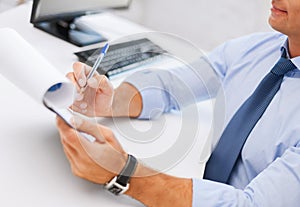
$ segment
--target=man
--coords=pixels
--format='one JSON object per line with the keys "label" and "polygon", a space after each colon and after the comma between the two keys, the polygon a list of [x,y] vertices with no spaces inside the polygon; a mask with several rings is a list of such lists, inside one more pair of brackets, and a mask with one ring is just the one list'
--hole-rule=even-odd
{"label": "man", "polygon": [[[300,101],[298,100],[300,84],[300,0],[273,0],[269,22],[272,27],[281,33],[256,34],[230,41],[220,46],[210,53],[208,59],[222,82],[226,99],[226,116],[225,123],[229,124],[235,115],[275,64],[281,56],[286,56],[295,68],[284,75],[281,86],[252,130],[247,139],[231,172],[228,180],[225,184],[205,179],[184,179],[163,174],[150,169],[140,163],[133,167],[130,183],[130,188],[125,193],[142,202],[147,206],[270,206],[298,206],[300,202],[300,135],[299,112]],[[76,135],[76,131],[68,127],[62,120],[58,119],[58,126],[65,151],[70,161],[74,174],[96,183],[103,184],[110,182],[128,163],[129,157],[117,142],[112,132],[106,127],[75,118],[72,123],[81,131],[89,133],[97,138],[98,142],[90,143],[81,137]],[[168,74],[150,71],[139,73],[139,80],[130,77],[114,91],[108,81],[102,76],[96,76],[88,81],[89,88],[83,95],[79,95],[73,109],[90,116],[128,116],[142,118],[151,118],[151,106],[146,102],[152,97],[146,96],[152,92],[143,93],[140,89],[141,83],[151,77],[151,83],[166,90],[173,90],[175,86],[168,83],[169,79],[176,71]],[[85,77],[82,63],[75,63],[74,68],[74,73],[68,75],[80,89],[85,83]],[[168,93],[158,92],[156,98],[165,103],[158,107],[164,112],[176,107],[176,103],[168,102]],[[96,98],[93,102],[89,98],[92,93],[96,93]],[[101,167],[105,162],[111,170],[109,171]],[[185,84],[197,85],[191,81]]]}

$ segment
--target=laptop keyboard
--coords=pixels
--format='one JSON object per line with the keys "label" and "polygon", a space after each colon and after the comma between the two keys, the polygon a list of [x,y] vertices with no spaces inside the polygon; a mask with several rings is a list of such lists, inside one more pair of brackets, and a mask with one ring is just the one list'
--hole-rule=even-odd
{"label": "laptop keyboard", "polygon": [[[103,74],[109,77],[113,76],[138,67],[139,65],[143,64],[147,61],[150,61],[162,54],[168,52],[162,49],[162,48],[155,44],[147,38],[135,40],[111,45],[110,46],[105,56],[99,66],[97,70],[99,74]],[[96,49],[91,49],[74,53],[79,59],[79,61],[83,62],[92,67],[98,57],[102,48],[94,48]]]}

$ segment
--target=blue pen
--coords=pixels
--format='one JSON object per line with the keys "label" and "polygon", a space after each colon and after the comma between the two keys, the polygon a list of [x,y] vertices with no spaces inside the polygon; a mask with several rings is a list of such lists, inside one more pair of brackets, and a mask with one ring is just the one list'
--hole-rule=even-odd
{"label": "blue pen", "polygon": [[95,62],[95,64],[94,64],[92,69],[88,75],[87,76],[87,80],[93,76],[99,66],[105,55],[106,54],[109,47],[109,46],[108,42],[102,49],[100,53],[100,54]]}
{"label": "blue pen", "polygon": [[95,62],[90,72],[89,73],[86,78],[86,83],[85,85],[81,90],[82,93],[85,89],[87,85],[87,82],[95,73],[100,64],[108,50],[109,46],[108,42],[102,49],[99,56],[98,57]]}

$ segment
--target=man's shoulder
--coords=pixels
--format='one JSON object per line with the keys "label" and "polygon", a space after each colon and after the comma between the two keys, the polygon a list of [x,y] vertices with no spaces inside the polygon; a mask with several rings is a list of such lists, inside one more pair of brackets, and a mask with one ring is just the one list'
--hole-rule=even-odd
{"label": "man's shoulder", "polygon": [[279,32],[275,31],[272,31],[268,32],[259,32],[253,33],[240,37],[241,39],[244,38],[252,38],[250,39],[255,38],[253,39],[258,38],[277,38],[285,36],[285,35]]}
{"label": "man's shoulder", "polygon": [[233,63],[242,59],[247,59],[256,57],[258,55],[265,56],[266,54],[270,54],[275,51],[280,51],[280,49],[287,37],[283,34],[278,32],[262,32],[258,33],[254,33],[226,41],[226,42],[216,48],[207,55],[208,59],[213,65],[217,65],[227,66]]}
{"label": "man's shoulder", "polygon": [[259,51],[273,51],[280,48],[283,44],[285,41],[287,37],[283,34],[278,32],[263,32],[259,33],[255,33],[244,36],[227,41],[224,45],[224,52],[225,52],[231,56],[233,56],[236,58],[240,56],[244,56],[245,54],[256,53]]}
{"label": "man's shoulder", "polygon": [[287,37],[283,34],[278,32],[260,32],[258,33],[254,33],[247,35],[234,39],[233,39],[228,43],[235,44],[245,44],[250,45],[267,44],[272,44],[276,43],[281,44],[286,38]]}

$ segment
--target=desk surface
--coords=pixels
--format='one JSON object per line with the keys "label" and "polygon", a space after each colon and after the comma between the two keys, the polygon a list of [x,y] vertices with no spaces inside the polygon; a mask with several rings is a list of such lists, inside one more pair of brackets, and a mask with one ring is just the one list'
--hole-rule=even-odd
{"label": "desk surface", "polygon": [[[109,193],[104,191],[101,186],[86,181],[72,175],[68,162],[64,155],[55,124],[55,116],[41,105],[35,102],[0,75],[1,100],[0,117],[0,161],[1,165],[0,182],[0,206],[61,206],[61,204],[74,207],[78,206],[144,206],[136,201],[125,196],[116,198]],[[178,137],[181,130],[183,121],[195,121],[183,119],[182,113],[164,115],[161,119],[149,122],[125,119],[108,119],[103,122],[113,128],[125,149],[137,155],[137,157],[145,158],[162,154],[170,146],[174,146],[174,137]],[[0,27],[11,27],[19,33],[55,66],[64,73],[70,70],[73,62],[77,59],[72,53],[79,50],[79,48],[49,35],[32,27],[29,21],[31,5],[27,4],[0,14]],[[175,175],[187,177],[201,177],[203,167],[200,157],[200,152],[203,148],[210,126],[210,102],[197,105],[197,122],[199,127],[192,134],[186,133],[187,137],[193,136],[193,143],[187,149],[180,160],[168,168],[166,172]],[[128,136],[132,133],[122,129],[128,129],[128,125],[140,133],[145,133],[156,127],[164,126],[155,136],[156,140],[150,143],[133,141]]]}

